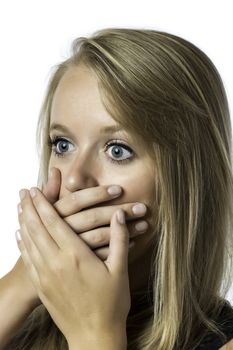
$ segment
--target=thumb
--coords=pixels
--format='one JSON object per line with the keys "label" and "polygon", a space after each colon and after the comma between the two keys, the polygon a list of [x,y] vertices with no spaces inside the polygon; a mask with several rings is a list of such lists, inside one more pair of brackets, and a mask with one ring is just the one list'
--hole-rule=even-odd
{"label": "thumb", "polygon": [[53,204],[59,199],[60,190],[61,182],[61,174],[59,169],[54,167],[53,166],[50,170],[47,184],[43,187],[42,192],[50,203]]}
{"label": "thumb", "polygon": [[111,219],[110,230],[110,235],[109,254],[107,259],[105,262],[110,270],[114,273],[121,274],[127,272],[128,274],[128,260],[129,238],[129,232],[125,220],[125,214],[122,209],[118,209],[113,215]]}

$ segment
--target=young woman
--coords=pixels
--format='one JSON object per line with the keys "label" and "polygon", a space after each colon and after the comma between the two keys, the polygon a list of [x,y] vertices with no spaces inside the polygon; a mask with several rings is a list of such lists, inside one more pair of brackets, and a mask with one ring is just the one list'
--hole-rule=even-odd
{"label": "young woman", "polygon": [[37,188],[20,190],[19,219],[20,228],[16,236],[21,256],[12,270],[0,280],[0,294],[1,350],[44,349],[159,350],[232,349],[233,327],[233,308],[225,298],[232,281],[232,253],[233,195],[231,126],[228,105],[223,83],[213,63],[202,51],[188,41],[169,33],[143,29],[110,28],[98,31],[88,38],[81,37],[73,41],[71,57],[56,66],[49,82],[38,122],[37,137],[40,154],[40,167]]}

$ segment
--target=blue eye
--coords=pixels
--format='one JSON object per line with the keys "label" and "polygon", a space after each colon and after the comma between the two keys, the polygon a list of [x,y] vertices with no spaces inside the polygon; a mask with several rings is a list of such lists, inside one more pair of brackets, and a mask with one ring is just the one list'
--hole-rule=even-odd
{"label": "blue eye", "polygon": [[[111,149],[110,150],[111,154],[115,159],[111,158],[111,157],[109,158],[111,162],[114,162],[119,164],[128,162],[132,160],[134,151],[128,146],[124,144],[119,142],[118,140],[115,140],[108,143],[107,144],[107,150]],[[124,157],[124,159],[121,158]]]}
{"label": "blue eye", "polygon": [[[114,162],[112,163],[122,164],[131,161],[134,156],[134,152],[133,151],[130,147],[123,143],[118,141],[119,140],[111,140],[113,141],[107,143],[105,148],[106,150],[111,152],[111,156],[108,156],[109,161]],[[64,138],[57,136],[55,136],[55,137],[51,139],[49,137],[48,141],[48,145],[50,149],[51,149],[55,156],[62,157],[64,157],[69,150],[69,144],[71,144],[71,142]]]}
{"label": "blue eye", "polygon": [[[64,138],[62,138],[60,137],[56,136],[52,139],[49,138],[48,143],[48,145],[51,149],[55,156],[62,157],[64,157],[65,153],[69,150],[68,144],[70,143],[71,144],[69,141]],[[58,151],[57,149],[58,147]]]}

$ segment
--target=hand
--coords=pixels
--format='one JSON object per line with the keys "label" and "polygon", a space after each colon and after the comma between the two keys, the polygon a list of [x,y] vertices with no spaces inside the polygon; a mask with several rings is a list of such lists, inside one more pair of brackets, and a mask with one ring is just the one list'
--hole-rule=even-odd
{"label": "hand", "polygon": [[[23,261],[22,256],[20,256],[12,269],[9,273],[17,286],[19,286],[19,290],[22,290],[25,300],[33,309],[42,303],[39,298],[36,290],[28,275]],[[43,191],[44,194],[48,201],[52,204],[58,200],[60,188],[60,176],[58,172],[55,179],[50,178],[47,183]]]}
{"label": "hand", "polygon": [[[26,190],[26,196],[21,202],[22,211],[19,215],[22,240],[17,242],[26,268],[41,300],[55,322],[67,339],[73,341],[74,337],[83,340],[92,334],[101,334],[108,331],[124,329],[128,313],[130,309],[130,295],[128,273],[128,258],[129,236],[126,224],[119,224],[115,211],[111,218],[109,255],[106,261],[102,262],[86,244],[59,215],[52,205],[48,202],[43,194],[37,188],[35,197],[31,198]],[[120,213],[125,214],[121,209]]]}
{"label": "hand", "polygon": [[[132,210],[133,206],[137,203],[111,204],[113,205],[104,206],[104,202],[112,200],[120,196],[121,191],[118,196],[112,196],[107,191],[107,186],[98,186],[77,191],[67,195],[61,199],[57,201],[59,194],[61,177],[59,169],[55,168],[52,168],[52,175],[49,179],[46,188],[43,192],[47,198],[53,198],[54,207],[60,215],[79,236],[95,253],[102,261],[106,260],[109,254],[110,224],[111,217],[116,209],[122,208],[126,214],[127,226],[131,240],[147,230],[137,231],[135,227],[138,223],[143,221],[140,218],[145,214],[134,214]],[[99,204],[99,208],[95,206]],[[148,225],[145,220],[144,223]]]}

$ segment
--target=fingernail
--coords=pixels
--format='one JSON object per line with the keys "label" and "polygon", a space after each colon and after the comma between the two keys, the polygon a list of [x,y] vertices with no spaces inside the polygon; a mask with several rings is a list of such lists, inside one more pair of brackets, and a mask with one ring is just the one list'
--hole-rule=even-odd
{"label": "fingernail", "polygon": [[121,209],[120,208],[117,212],[117,219],[120,224],[125,224],[125,215],[123,210]]}
{"label": "fingernail", "polygon": [[136,230],[140,232],[142,232],[146,231],[146,230],[148,227],[148,223],[145,221],[140,221],[142,222],[138,222],[135,226]]}
{"label": "fingernail", "polygon": [[30,190],[30,194],[33,199],[36,195],[36,189],[35,188],[31,188]]}
{"label": "fingernail", "polygon": [[120,194],[122,190],[120,186],[118,185],[111,185],[107,190],[109,194],[113,196],[118,195]]}
{"label": "fingernail", "polygon": [[15,232],[15,236],[17,241],[21,241],[22,240],[20,232],[20,230],[18,230]]}
{"label": "fingernail", "polygon": [[138,215],[141,214],[145,214],[146,212],[146,206],[142,203],[136,203],[138,204],[134,205],[132,209],[133,213]]}
{"label": "fingernail", "polygon": [[24,190],[20,190],[19,193],[20,199],[23,200],[24,199],[26,195],[26,191]]}

